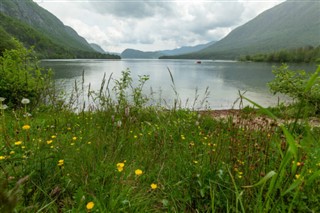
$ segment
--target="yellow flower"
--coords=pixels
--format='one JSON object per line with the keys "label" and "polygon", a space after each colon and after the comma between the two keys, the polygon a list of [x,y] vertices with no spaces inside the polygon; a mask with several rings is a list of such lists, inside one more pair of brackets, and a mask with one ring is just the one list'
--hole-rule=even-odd
{"label": "yellow flower", "polygon": [[56,135],[52,135],[51,138],[54,139],[57,137]]}
{"label": "yellow flower", "polygon": [[88,202],[86,206],[87,209],[89,210],[93,209],[94,205],[94,202]]}
{"label": "yellow flower", "polygon": [[22,141],[18,141],[14,143],[16,146],[17,144],[17,146],[22,144]]}
{"label": "yellow flower", "polygon": [[5,156],[0,156],[0,160],[4,160],[5,158]]}
{"label": "yellow flower", "polygon": [[296,174],[295,177],[297,179],[301,178],[300,177],[300,174]]}
{"label": "yellow flower", "polygon": [[10,153],[11,155],[15,153],[14,151],[10,151]]}
{"label": "yellow flower", "polygon": [[138,177],[139,176],[143,174],[142,170],[138,169],[136,171],[135,169],[135,173]]}
{"label": "yellow flower", "polygon": [[53,141],[52,140],[48,140],[47,143],[47,144],[51,144]]}
{"label": "yellow flower", "polygon": [[124,163],[117,163],[117,168],[119,172],[122,172],[124,167]]}
{"label": "yellow flower", "polygon": [[30,125],[25,125],[21,128],[24,130],[29,130],[30,129]]}
{"label": "yellow flower", "polygon": [[60,166],[60,167],[64,165],[64,160],[59,160],[58,162],[58,166]]}
{"label": "yellow flower", "polygon": [[152,182],[151,187],[154,191],[157,187],[157,184],[153,183]]}
{"label": "yellow flower", "polygon": [[72,140],[77,140],[77,137],[73,137]]}

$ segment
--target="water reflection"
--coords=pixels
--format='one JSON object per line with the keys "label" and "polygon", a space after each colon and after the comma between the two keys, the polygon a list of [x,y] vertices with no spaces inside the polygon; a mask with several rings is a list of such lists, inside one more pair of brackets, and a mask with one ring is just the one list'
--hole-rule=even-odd
{"label": "water reflection", "polygon": [[[92,89],[99,90],[102,79],[105,73],[107,78],[112,74],[113,79],[120,79],[122,70],[129,69],[136,85],[138,76],[149,75],[150,79],[145,86],[145,92],[150,92],[150,88],[159,96],[170,102],[176,97],[173,91],[173,87],[168,68],[173,76],[175,88],[183,102],[189,99],[194,99],[196,95],[195,92],[198,91],[198,95],[202,96],[208,86],[211,94],[208,99],[209,106],[214,109],[223,108],[231,108],[233,103],[238,97],[238,91],[247,91],[246,95],[264,106],[273,105],[277,103],[278,97],[272,96],[265,84],[273,79],[272,68],[278,64],[264,63],[254,63],[204,60],[200,65],[193,60],[129,60],[46,60],[42,61],[42,66],[47,67],[51,67],[55,73],[54,77],[58,83],[62,81],[70,88],[72,87],[74,80],[82,81],[82,74],[84,71],[85,85],[90,85]],[[290,68],[295,69],[304,69],[308,71],[315,71],[315,65],[297,65],[293,64]]]}

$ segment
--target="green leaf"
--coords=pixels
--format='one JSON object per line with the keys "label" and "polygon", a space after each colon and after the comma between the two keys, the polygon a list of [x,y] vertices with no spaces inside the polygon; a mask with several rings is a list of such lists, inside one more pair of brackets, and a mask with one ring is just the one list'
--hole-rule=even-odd
{"label": "green leaf", "polygon": [[275,175],[278,174],[274,171],[270,171],[268,174],[263,177],[260,181],[255,184],[247,186],[241,186],[244,188],[250,188],[258,186],[264,184],[271,178]]}

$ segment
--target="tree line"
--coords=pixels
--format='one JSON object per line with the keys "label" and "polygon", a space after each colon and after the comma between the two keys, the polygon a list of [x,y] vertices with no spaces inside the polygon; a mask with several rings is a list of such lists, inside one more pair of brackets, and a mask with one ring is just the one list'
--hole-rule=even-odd
{"label": "tree line", "polygon": [[284,49],[282,50],[269,53],[262,53],[251,55],[242,56],[237,60],[244,61],[265,62],[271,62],[282,63],[286,62],[303,63],[312,63],[310,62],[320,63],[320,45],[316,47],[311,46],[307,46],[299,48],[293,49]]}

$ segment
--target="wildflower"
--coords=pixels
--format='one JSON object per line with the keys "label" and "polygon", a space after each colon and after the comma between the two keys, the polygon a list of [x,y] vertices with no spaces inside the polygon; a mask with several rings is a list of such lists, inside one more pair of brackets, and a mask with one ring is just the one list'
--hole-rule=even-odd
{"label": "wildflower", "polygon": [[89,210],[93,209],[94,205],[94,202],[88,202],[86,206],[87,210]]}
{"label": "wildflower", "polygon": [[30,125],[25,125],[21,128],[24,130],[29,130],[30,129]]}
{"label": "wildflower", "polygon": [[297,164],[298,168],[299,166],[303,166],[305,164],[302,162],[297,162],[296,166]]}
{"label": "wildflower", "polygon": [[124,163],[117,163],[117,168],[119,172],[122,172],[124,167]]}
{"label": "wildflower", "polygon": [[22,141],[18,141],[14,143],[16,146],[17,144],[17,146],[22,144]]}
{"label": "wildflower", "polygon": [[72,140],[77,140],[77,137],[73,137]]}
{"label": "wildflower", "polygon": [[183,135],[181,135],[181,139],[184,140],[185,140],[185,136]]}
{"label": "wildflower", "polygon": [[128,117],[129,117],[130,112],[130,108],[128,107],[126,107],[125,110],[125,116]]}
{"label": "wildflower", "polygon": [[48,140],[47,143],[47,144],[51,144],[53,141],[52,140]]}
{"label": "wildflower", "polygon": [[138,177],[139,176],[143,174],[143,171],[139,169],[137,169],[136,171],[135,169],[135,173]]}
{"label": "wildflower", "polygon": [[0,109],[3,110],[7,109],[9,107],[7,105],[3,104],[4,105],[0,105]]}
{"label": "wildflower", "polygon": [[30,100],[26,98],[23,98],[21,102],[21,103],[25,105],[30,103]]}
{"label": "wildflower", "polygon": [[60,167],[64,165],[64,160],[59,160],[58,163],[59,168]]}
{"label": "wildflower", "polygon": [[134,135],[135,140],[138,136],[136,135]]}
{"label": "wildflower", "polygon": [[198,164],[198,161],[194,160],[193,162],[196,164]]}
{"label": "wildflower", "polygon": [[92,143],[90,142],[86,143],[90,145]]}
{"label": "wildflower", "polygon": [[0,156],[0,160],[4,160],[5,158],[5,156]]}
{"label": "wildflower", "polygon": [[14,151],[10,151],[10,153],[11,155],[15,153]]}
{"label": "wildflower", "polygon": [[51,138],[54,139],[57,137],[56,135],[52,135]]}
{"label": "wildflower", "polygon": [[119,129],[122,125],[122,122],[120,120],[118,121],[117,121],[116,125]]}
{"label": "wildflower", "polygon": [[157,184],[153,183],[150,185],[153,190],[155,190],[157,188]]}
{"label": "wildflower", "polygon": [[300,174],[296,174],[295,177],[297,179],[301,178],[300,177]]}

